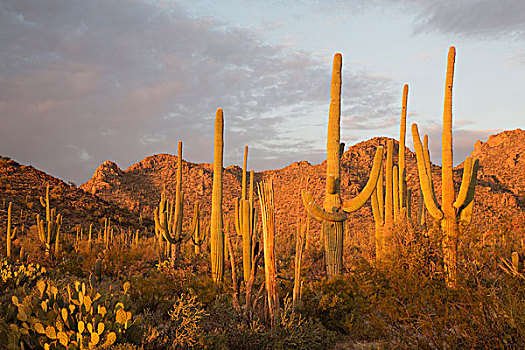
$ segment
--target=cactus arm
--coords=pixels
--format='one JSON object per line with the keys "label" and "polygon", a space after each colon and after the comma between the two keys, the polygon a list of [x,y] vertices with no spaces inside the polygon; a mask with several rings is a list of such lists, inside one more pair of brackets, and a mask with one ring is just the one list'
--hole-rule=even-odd
{"label": "cactus arm", "polygon": [[405,84],[403,88],[402,107],[401,114],[400,131],[399,148],[398,152],[399,180],[399,208],[406,208],[407,194],[406,171],[405,153],[406,133],[407,99],[408,101],[408,84]]}
{"label": "cactus arm", "polygon": [[424,157],[423,150],[417,126],[414,122],[412,125],[412,132],[414,148],[415,148],[420,184],[423,195],[424,201],[426,207],[429,212],[435,219],[440,220],[443,218],[443,212],[439,209],[432,193],[430,178],[430,174],[427,174],[427,170]]}
{"label": "cactus arm", "polygon": [[423,156],[425,164],[426,170],[426,172],[430,185],[431,192],[433,200],[436,204],[437,206],[437,200],[435,195],[434,186],[432,178],[432,170],[430,160],[430,154],[428,142],[428,135],[426,134],[424,135],[423,146]]}
{"label": "cactus arm", "polygon": [[466,197],[462,205],[458,209],[460,218],[459,219],[459,228],[461,234],[467,229],[470,224],[472,219],[472,215],[474,200],[475,189],[477,180],[477,174],[479,167],[479,159],[474,159],[471,166],[472,168],[467,192]]}
{"label": "cactus arm", "polygon": [[373,192],[371,198],[371,203],[374,220],[376,227],[378,226],[382,226],[383,224],[383,220],[380,213],[380,209],[378,201],[378,196],[377,187],[376,187]]}
{"label": "cactus arm", "polygon": [[407,189],[406,205],[404,209],[406,209],[406,214],[409,220],[411,219],[412,215],[411,211],[412,209],[412,189]]}
{"label": "cactus arm", "polygon": [[462,179],[460,190],[456,199],[453,205],[454,208],[457,209],[461,207],[465,201],[467,197],[468,190],[470,186],[470,183],[472,179],[472,169],[473,171],[472,162],[472,157],[468,156],[464,163]]}
{"label": "cactus arm", "polygon": [[385,174],[385,215],[385,225],[392,228],[393,220],[393,159],[393,140],[389,139],[387,143],[387,156]]}
{"label": "cactus arm", "polygon": [[445,93],[443,117],[442,144],[442,209],[445,215],[452,215],[455,192],[453,178],[453,159],[452,136],[452,97],[453,81],[455,57],[455,48],[451,46],[448,55],[447,69],[445,87]]}
{"label": "cactus arm", "polygon": [[399,186],[399,174],[397,166],[393,166],[393,196],[394,220],[395,222],[399,220],[400,218],[400,197],[402,197],[402,195],[400,196],[399,190],[398,192]]}
{"label": "cactus arm", "polygon": [[460,191],[456,200],[454,204],[454,208],[458,211],[460,211],[464,208],[467,207],[474,198],[475,190],[477,179],[477,174],[479,167],[479,160],[468,156],[465,162],[463,176]]}
{"label": "cactus arm", "polygon": [[464,202],[460,208],[458,209],[460,213],[464,209],[471,205],[474,199],[475,191],[477,180],[477,173],[479,169],[479,161],[478,159],[474,159],[472,166],[471,176],[470,178],[469,185],[465,201]]}
{"label": "cactus arm", "polygon": [[242,201],[239,201],[239,198],[235,197],[234,210],[234,224],[236,232],[239,237],[242,237]]}
{"label": "cactus arm", "polygon": [[379,213],[381,220],[381,222],[384,222],[384,197],[383,178],[384,173],[383,166],[381,166],[380,169],[378,180],[376,187],[376,194],[378,203]]}
{"label": "cactus arm", "polygon": [[302,193],[302,197],[305,207],[308,211],[310,216],[317,221],[326,221],[341,222],[346,220],[348,215],[343,211],[332,213],[328,212],[323,209],[314,201],[313,197],[309,191],[303,190]]}
{"label": "cactus arm", "polygon": [[251,270],[251,242],[250,219],[250,215],[251,209],[248,201],[243,199],[242,204],[242,214],[243,218],[242,227],[242,234],[243,256],[243,272],[244,282],[248,282]]}
{"label": "cactus arm", "polygon": [[249,198],[250,204],[251,202],[253,206],[253,202],[254,184],[254,169],[250,170],[250,183]]}
{"label": "cactus arm", "polygon": [[355,197],[349,200],[344,202],[342,208],[345,212],[350,213],[355,211],[361,208],[371,196],[377,184],[380,172],[380,168],[382,167],[383,151],[383,147],[379,146],[376,151],[373,162],[372,169],[369,179],[367,183],[361,192]]}
{"label": "cactus arm", "polygon": [[245,145],[244,156],[243,164],[242,177],[242,194],[241,199],[244,200],[246,199],[246,193],[247,173],[246,171],[247,167],[248,149],[248,145]]}

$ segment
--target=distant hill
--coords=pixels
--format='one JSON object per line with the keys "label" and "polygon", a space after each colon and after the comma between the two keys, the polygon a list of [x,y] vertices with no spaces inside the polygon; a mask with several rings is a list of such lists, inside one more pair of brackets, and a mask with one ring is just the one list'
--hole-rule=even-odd
{"label": "distant hill", "polygon": [[[63,215],[63,223],[61,232],[66,233],[70,232],[79,224],[83,225],[85,231],[93,222],[96,232],[102,227],[101,223],[104,217],[111,218],[113,223],[117,224],[126,229],[130,228],[134,229],[141,228],[139,224],[139,215],[126,208],[87,193],[73,185],[70,185],[31,166],[21,165],[15,161],[3,157],[0,161],[0,225],[4,227],[7,220],[7,207],[9,202],[13,202],[12,216],[13,224],[19,227],[19,231],[23,226],[26,233],[36,222],[36,214],[45,215],[45,211],[40,202],[40,196],[45,197],[47,184],[50,184],[50,200],[52,208],[56,208],[58,213]],[[5,240],[5,236],[3,233],[0,239]]]}
{"label": "distant hill", "polygon": [[[153,212],[158,203],[162,189],[165,185],[170,196],[174,198],[177,164],[177,157],[169,154],[160,154],[147,157],[123,171],[114,162],[107,161],[100,165],[90,180],[77,188],[30,166],[20,165],[16,161],[5,158],[0,159],[0,222],[5,223],[7,215],[7,203],[13,202],[13,223],[27,231],[35,224],[36,213],[45,214],[38,197],[45,195],[46,183],[51,185],[51,203],[64,217],[63,232],[72,232],[77,224],[82,224],[85,229],[93,222],[96,230],[101,229],[103,217],[111,217],[114,224],[119,224],[124,229],[153,229]],[[480,159],[473,226],[483,230],[498,230],[502,227],[514,229],[525,240],[525,213],[525,131],[518,129],[491,136],[487,142],[478,141],[472,154]],[[280,242],[289,247],[293,247],[293,236],[298,216],[303,214],[304,207],[300,198],[301,189],[308,188],[322,205],[324,198],[325,162],[314,165],[301,160],[281,169],[264,171],[255,173],[255,183],[273,178],[275,192],[277,232]],[[380,145],[386,146],[388,139],[378,137],[349,147],[342,156],[342,200],[355,196],[367,182],[375,150]],[[183,161],[183,189],[185,193],[185,225],[189,225],[194,201],[201,200],[204,220],[210,216],[213,169],[212,164],[199,164]],[[230,221],[233,232],[233,215],[235,198],[240,196],[242,171],[237,165],[224,169],[223,185],[225,221]],[[366,239],[373,229],[373,220],[369,202],[346,222],[347,239],[358,237]],[[418,197],[418,178],[414,154],[407,149],[407,172],[410,176],[409,187],[413,189],[412,205],[413,215],[417,215]],[[441,167],[433,165],[432,172],[438,198],[440,202]],[[458,190],[461,179],[462,164],[455,168],[455,178]],[[319,231],[319,225],[315,222],[312,227],[312,235]],[[395,141],[394,158],[396,164],[398,145]],[[139,224],[140,213],[144,218],[143,225]]]}
{"label": "distant hill", "polygon": [[[473,155],[480,159],[480,168],[473,224],[486,227],[508,217],[514,223],[522,224],[524,219],[525,187],[525,156],[523,152],[525,144],[525,132],[519,129],[491,136],[486,143],[477,142]],[[148,157],[123,171],[115,163],[107,161],[98,168],[91,179],[79,187],[87,192],[133,211],[142,212],[145,216],[150,217],[158,203],[163,186],[167,187],[169,193],[173,196],[176,182],[177,157],[169,154],[161,154]],[[281,169],[258,172],[254,175],[256,182],[273,178],[277,211],[278,232],[284,235],[293,233],[298,214],[302,213],[303,205],[300,198],[300,190],[305,187],[306,180],[309,179],[308,188],[317,196],[319,204],[323,202],[326,161],[316,166],[301,160]],[[368,178],[375,150],[380,145],[386,146],[388,138],[375,138],[349,147],[342,156],[342,188],[343,200],[356,195],[364,186]],[[183,161],[183,190],[185,194],[185,223],[189,222],[193,203],[199,199],[203,204],[204,217],[208,217],[211,209],[212,171],[212,164],[199,164]],[[234,198],[240,196],[242,170],[235,165],[224,169],[223,185],[224,205],[227,220],[233,219]],[[370,206],[368,203],[364,208],[353,214],[347,224],[347,232],[367,231],[373,223]],[[408,187],[413,189],[412,205],[414,214],[417,215],[418,196],[418,178],[414,153],[407,149],[407,173],[411,175]],[[433,165],[433,176],[438,200],[440,200],[441,167]],[[461,179],[462,165],[455,168],[455,177],[458,191]],[[395,142],[395,165],[397,161],[398,142]]]}

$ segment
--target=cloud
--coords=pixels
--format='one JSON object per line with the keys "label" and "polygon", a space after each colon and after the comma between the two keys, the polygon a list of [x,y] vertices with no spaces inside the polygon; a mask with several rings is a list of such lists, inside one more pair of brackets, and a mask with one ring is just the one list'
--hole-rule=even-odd
{"label": "cloud", "polygon": [[[98,0],[89,1],[71,0],[41,1],[12,0],[2,2],[0,10],[0,114],[3,123],[0,132],[0,150],[18,161],[31,164],[67,180],[83,183],[104,160],[111,159],[125,167],[152,153],[176,153],[178,139],[185,142],[185,159],[197,162],[212,162],[213,120],[217,106],[225,110],[225,164],[240,163],[244,144],[249,144],[253,152],[252,167],[263,169],[304,159],[320,161],[326,137],[323,131],[328,110],[331,67],[321,59],[284,46],[265,43],[256,31],[232,26],[211,17],[192,17],[176,2],[129,0],[112,1]],[[385,90],[390,82],[387,78],[369,76],[362,72],[344,71],[343,105],[350,120],[365,125],[364,117],[381,119],[383,111],[389,110],[394,98]]]}
{"label": "cloud", "polygon": [[414,0],[404,0],[403,8],[413,13],[416,20],[414,33],[430,32],[435,31],[445,34],[457,34],[467,37],[474,37],[478,39],[495,39],[500,40],[504,39],[519,40],[525,39],[525,2],[521,0],[502,0],[498,1],[488,0],[452,0],[436,1]]}

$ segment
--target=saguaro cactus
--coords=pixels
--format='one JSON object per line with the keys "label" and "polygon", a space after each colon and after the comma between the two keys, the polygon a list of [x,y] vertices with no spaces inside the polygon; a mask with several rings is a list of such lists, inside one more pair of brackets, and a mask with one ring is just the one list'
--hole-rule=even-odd
{"label": "saguaro cactus", "polygon": [[178,144],[177,172],[176,179],[177,179],[175,204],[166,199],[166,190],[164,187],[161,197],[159,207],[155,209],[154,216],[156,229],[171,246],[170,267],[174,267],[180,251],[180,244],[188,241],[193,235],[197,226],[198,217],[197,219],[198,212],[195,212],[190,230],[185,236],[182,232],[184,200],[184,193],[182,190],[182,143],[180,140]]}
{"label": "saguaro cactus", "polygon": [[249,199],[246,198],[246,181],[248,146],[245,146],[244,161],[243,163],[242,188],[241,200],[236,199],[235,208],[235,228],[238,236],[242,237],[243,247],[243,275],[245,283],[249,280],[251,271],[251,264],[253,257],[253,252],[252,245],[256,235],[257,219],[256,210],[253,204],[253,194],[254,170],[250,171],[250,176]]}
{"label": "saguaro cactus", "polygon": [[339,275],[342,269],[344,222],[347,218],[347,213],[351,213],[361,208],[370,197],[376,185],[382,163],[383,147],[378,147],[375,156],[371,174],[367,184],[361,193],[352,199],[342,203],[340,189],[340,158],[342,154],[340,139],[340,116],[341,76],[342,56],[338,52],[334,57],[332,75],[327,144],[326,187],[324,209],[315,203],[311,194],[306,191],[302,191],[303,202],[312,217],[317,221],[321,221],[325,246],[325,253],[327,274],[330,278]]}
{"label": "saguaro cactus", "polygon": [[408,86],[406,83],[403,89],[402,106],[401,113],[400,132],[398,156],[398,186],[394,188],[394,191],[398,191],[398,200],[394,202],[394,211],[398,207],[399,218],[394,213],[394,220],[396,221],[400,219],[410,219],[411,215],[411,191],[407,186],[406,163],[405,149],[406,135],[406,120],[408,96]]}
{"label": "saguaro cactus", "polygon": [[59,245],[59,239],[61,223],[61,215],[56,213],[56,209],[50,207],[49,194],[49,183],[46,188],[46,198],[40,197],[40,201],[42,205],[46,210],[46,214],[45,227],[44,224],[44,220],[40,219],[40,215],[38,213],[36,217],[40,241],[44,244],[45,248],[45,255],[48,256],[50,252],[52,245],[55,244],[55,255],[59,254],[58,253]]}
{"label": "saguaro cactus", "polygon": [[9,202],[8,208],[8,212],[7,233],[7,258],[10,259],[11,257],[11,251],[12,241],[16,236],[16,232],[17,228],[15,227],[11,233],[11,220],[12,204],[13,203]]}
{"label": "saguaro cactus", "polygon": [[381,167],[379,176],[375,187],[371,197],[371,202],[375,225],[376,258],[381,259],[385,253],[385,246],[386,240],[393,227],[393,200],[394,188],[393,175],[394,171],[393,162],[393,140],[388,140],[387,145],[386,175],[385,182],[385,187],[383,187],[383,168]]}
{"label": "saguaro cactus", "polygon": [[212,193],[211,226],[210,230],[211,240],[210,238],[211,254],[212,276],[215,282],[222,282],[224,271],[224,236],[223,227],[222,204],[222,182],[223,160],[223,149],[224,145],[223,140],[224,123],[223,116],[223,110],[219,107],[216,112],[215,125],[214,156],[214,163],[213,184]]}
{"label": "saguaro cactus", "polygon": [[208,223],[207,228],[203,227],[200,217],[200,202],[196,202],[194,206],[194,218],[195,226],[193,230],[192,241],[194,245],[194,251],[197,255],[201,253],[201,247],[205,241],[207,229],[209,229],[209,225]]}
{"label": "saguaro cactus", "polygon": [[279,323],[279,300],[276,279],[277,273],[275,253],[275,217],[274,196],[272,179],[268,182],[264,182],[258,185],[263,231],[264,256],[265,270],[265,283],[267,291],[269,313],[270,313],[271,326],[274,327]]}
{"label": "saguaro cactus", "polygon": [[398,166],[393,166],[393,152],[394,140],[388,140],[387,145],[387,155],[385,177],[385,187],[383,187],[383,171],[380,172],[375,191],[372,195],[371,199],[375,225],[376,258],[381,259],[385,253],[385,242],[390,233],[394,230],[394,225],[404,219],[409,219],[411,210],[410,203],[411,192],[407,187],[406,165],[405,156],[406,122],[406,117],[408,93],[408,85],[404,84],[401,114],[399,147],[398,156],[399,154]]}
{"label": "saguaro cactus", "polygon": [[455,192],[453,178],[452,118],[452,93],[455,57],[455,47],[450,47],[448,58],[443,119],[442,146],[442,203],[440,208],[437,203],[431,181],[430,161],[426,159],[416,123],[412,125],[412,132],[417,159],[419,178],[425,204],[429,212],[436,220],[440,220],[443,233],[442,243],[443,247],[446,284],[450,287],[455,288],[457,280],[457,246],[459,235],[464,232],[471,222],[477,174],[479,166],[479,161],[469,156],[465,159],[462,181],[459,193],[455,200]]}

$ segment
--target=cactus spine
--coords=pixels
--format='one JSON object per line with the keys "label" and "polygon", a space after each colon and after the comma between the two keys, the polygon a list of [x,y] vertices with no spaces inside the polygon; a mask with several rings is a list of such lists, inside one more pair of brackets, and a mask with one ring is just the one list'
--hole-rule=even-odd
{"label": "cactus spine", "polygon": [[55,256],[58,255],[59,247],[59,239],[61,223],[62,218],[60,214],[56,214],[56,208],[50,209],[49,192],[49,183],[46,188],[46,199],[40,196],[40,202],[42,206],[46,209],[46,215],[45,226],[44,224],[44,220],[40,219],[40,215],[38,213],[36,217],[40,241],[44,244],[45,248],[45,255],[49,256],[50,251],[53,244],[55,244]]}
{"label": "cactus spine", "polygon": [[457,246],[459,235],[463,233],[471,222],[477,174],[479,166],[479,161],[469,156],[464,163],[463,176],[459,194],[455,200],[455,193],[453,179],[452,119],[452,93],[455,57],[455,49],[452,45],[449,50],[448,58],[443,118],[442,147],[442,203],[440,208],[435,198],[431,180],[431,174],[428,169],[431,161],[427,162],[416,123],[412,125],[412,132],[417,159],[419,177],[425,204],[429,212],[436,220],[440,220],[443,233],[442,241],[444,257],[445,277],[447,286],[455,288],[457,280]]}
{"label": "cactus spine", "polygon": [[7,233],[7,258],[10,259],[11,257],[11,253],[12,241],[16,236],[16,232],[17,228],[15,227],[11,233],[11,220],[12,204],[13,203],[9,202],[8,208],[8,212]]}
{"label": "cactus spine", "polygon": [[249,280],[251,271],[251,263],[253,259],[253,251],[252,247],[256,234],[257,219],[256,210],[253,204],[253,192],[254,170],[250,171],[250,176],[249,199],[246,198],[246,182],[248,146],[245,146],[242,181],[242,189],[241,200],[236,199],[235,208],[235,228],[238,236],[242,237],[243,247],[243,275],[245,283]]}
{"label": "cactus spine", "polygon": [[211,226],[210,230],[211,240],[210,238],[211,254],[212,277],[215,282],[222,282],[224,271],[224,235],[223,228],[222,205],[222,182],[223,160],[223,133],[224,129],[223,110],[219,107],[216,112],[215,125],[214,154],[214,165],[213,182],[212,195]]}
{"label": "cactus spine", "polygon": [[378,147],[374,160],[371,174],[367,184],[361,193],[353,199],[342,203],[340,192],[340,158],[342,154],[341,150],[340,135],[341,76],[342,56],[338,52],[334,57],[332,74],[331,91],[331,99],[329,111],[327,146],[326,185],[324,209],[315,203],[311,194],[306,191],[302,191],[303,202],[309,213],[314,219],[322,222],[322,229],[325,246],[325,254],[327,274],[329,278],[339,275],[342,269],[342,257],[344,229],[344,222],[347,218],[347,213],[351,213],[361,208],[370,197],[376,185],[382,161],[383,147]]}

